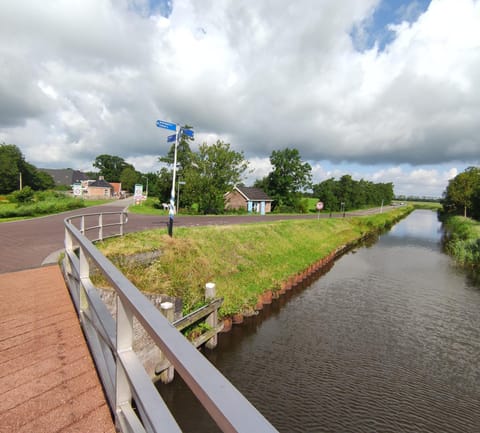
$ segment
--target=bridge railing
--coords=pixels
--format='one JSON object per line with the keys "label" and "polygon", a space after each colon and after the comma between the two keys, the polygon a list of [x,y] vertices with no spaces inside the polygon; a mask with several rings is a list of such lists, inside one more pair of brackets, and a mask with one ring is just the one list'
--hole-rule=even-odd
{"label": "bridge railing", "polygon": [[[154,306],[82,233],[73,223],[71,217],[65,220],[65,248],[64,269],[65,277],[87,339],[110,406],[114,415],[117,428],[122,432],[181,432],[180,427],[158,392],[133,349],[133,324],[134,318],[139,322],[223,432],[273,432],[277,431],[257,410]],[[117,295],[117,307],[114,319],[101,299],[91,279],[93,269],[103,275],[110,283]]]}
{"label": "bridge railing", "polygon": [[96,241],[115,236],[123,236],[124,232],[124,226],[128,221],[128,213],[124,211],[119,211],[115,212],[108,212],[84,214],[70,217],[68,221],[77,226],[81,233],[87,237],[92,241]]}

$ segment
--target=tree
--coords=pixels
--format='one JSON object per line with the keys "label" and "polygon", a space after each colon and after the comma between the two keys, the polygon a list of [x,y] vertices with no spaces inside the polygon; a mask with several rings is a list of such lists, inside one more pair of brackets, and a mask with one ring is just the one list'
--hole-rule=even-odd
{"label": "tree", "polygon": [[55,184],[52,177],[46,173],[40,171],[33,165],[27,162],[19,148],[15,145],[2,143],[0,146],[0,194],[7,194],[26,186],[30,187],[34,190],[40,190],[53,188]]}
{"label": "tree", "polygon": [[318,184],[313,186],[313,190],[314,194],[318,199],[324,203],[325,210],[334,211],[340,210],[340,204],[339,195],[337,191],[338,189],[337,183],[334,178],[330,178]]}
{"label": "tree", "polygon": [[120,182],[121,173],[125,168],[129,167],[134,170],[134,166],[126,162],[122,157],[105,154],[101,155],[97,156],[93,164],[95,168],[99,169],[99,175],[104,177],[105,180],[109,182]]}
{"label": "tree", "polygon": [[337,211],[341,209],[341,203],[344,203],[344,210],[357,209],[369,206],[379,206],[383,203],[390,203],[394,196],[392,183],[375,183],[361,179],[360,181],[356,181],[349,175],[344,175],[337,181],[333,178],[328,179],[318,184],[313,186],[314,195],[325,203],[325,209],[332,211]]}
{"label": "tree", "polygon": [[312,177],[310,164],[302,162],[300,155],[297,149],[288,148],[278,151],[273,151],[270,157],[270,163],[274,169],[268,174],[266,182],[266,192],[281,206],[289,208],[294,208],[298,207],[300,198],[300,191],[311,188],[311,181]]}
{"label": "tree", "polygon": [[122,185],[122,189],[126,191],[133,192],[136,184],[141,182],[141,173],[137,171],[131,166],[128,166],[122,170],[120,177],[120,181]]}
{"label": "tree", "polygon": [[463,213],[463,217],[467,217],[467,211],[473,207],[477,189],[480,187],[480,168],[476,167],[469,167],[463,172],[459,174],[449,181],[448,185],[444,193],[443,207],[446,212],[450,212]]}
{"label": "tree", "polygon": [[224,194],[233,188],[234,185],[240,181],[249,164],[244,158],[243,152],[238,152],[231,149],[229,144],[219,140],[215,144],[209,145],[203,143],[199,148],[198,153],[191,153],[192,159],[188,167],[184,167],[183,174],[186,183],[183,189],[183,196],[191,202],[198,203],[199,212],[206,214],[209,213],[222,213],[224,209]]}
{"label": "tree", "polygon": [[25,162],[22,154],[20,150],[17,146],[3,143],[4,144],[0,144],[0,194],[7,194],[20,188],[20,170]]}

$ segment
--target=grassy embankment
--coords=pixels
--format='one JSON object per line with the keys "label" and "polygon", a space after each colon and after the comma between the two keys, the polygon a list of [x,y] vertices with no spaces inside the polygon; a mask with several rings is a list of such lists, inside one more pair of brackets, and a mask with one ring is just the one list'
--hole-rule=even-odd
{"label": "grassy embankment", "polygon": [[35,194],[34,198],[31,202],[25,203],[16,203],[10,202],[8,196],[0,197],[0,222],[5,222],[18,220],[59,213],[80,208],[88,207],[106,203],[110,200],[84,200],[65,195],[61,193],[49,192],[41,192]]}
{"label": "grassy embankment", "polygon": [[480,269],[480,222],[460,216],[454,216],[446,219],[444,223],[448,235],[448,239],[445,245],[447,252],[454,258],[456,262],[462,266]]}
{"label": "grassy embankment", "polygon": [[[282,282],[343,246],[355,242],[369,233],[381,231],[409,213],[414,207],[407,206],[397,208],[391,211],[369,216],[346,218],[326,218],[306,220],[295,220],[226,226],[210,226],[190,228],[176,228],[174,237],[170,239],[165,230],[153,230],[127,235],[121,238],[111,239],[99,244],[99,248],[111,259],[140,290],[177,296],[183,299],[185,312],[193,309],[203,302],[204,286],[206,282],[215,282],[217,286],[217,295],[225,298],[220,314],[224,316],[243,311],[251,311],[262,293],[270,289],[278,289]],[[134,261],[124,260],[126,256],[160,249],[161,256],[148,266]]]}

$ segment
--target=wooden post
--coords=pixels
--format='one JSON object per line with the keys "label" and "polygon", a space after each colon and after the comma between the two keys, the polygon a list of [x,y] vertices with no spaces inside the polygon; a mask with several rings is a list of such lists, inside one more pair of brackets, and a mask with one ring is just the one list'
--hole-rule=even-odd
{"label": "wooden post", "polygon": [[[167,358],[161,352],[160,359],[160,364],[165,364],[166,362],[169,366],[164,370],[160,373],[160,380],[164,383],[169,383],[173,381],[174,375],[174,367],[169,363]],[[166,317],[169,322],[174,322],[174,304],[171,302],[162,302],[160,306],[162,314]]]}
{"label": "wooden post", "polygon": [[[216,292],[216,287],[215,283],[207,283],[205,287],[205,298],[207,301],[215,298]],[[213,312],[208,315],[206,319],[206,323],[213,329],[217,326],[218,317],[217,308]],[[217,346],[218,340],[217,332],[215,335],[206,342],[206,348],[213,349]]]}

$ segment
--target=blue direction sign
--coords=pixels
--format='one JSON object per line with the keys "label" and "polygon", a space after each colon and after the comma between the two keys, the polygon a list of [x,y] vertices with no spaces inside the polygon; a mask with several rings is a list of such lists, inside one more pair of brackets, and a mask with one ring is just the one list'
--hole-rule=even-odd
{"label": "blue direction sign", "polygon": [[194,138],[194,131],[190,129],[182,129],[182,133],[188,137],[193,138]]}
{"label": "blue direction sign", "polygon": [[156,122],[156,126],[160,128],[168,129],[169,130],[176,131],[176,124],[160,120],[157,120]]}
{"label": "blue direction sign", "polygon": [[176,134],[174,134],[167,137],[167,143],[174,142],[176,141]]}

